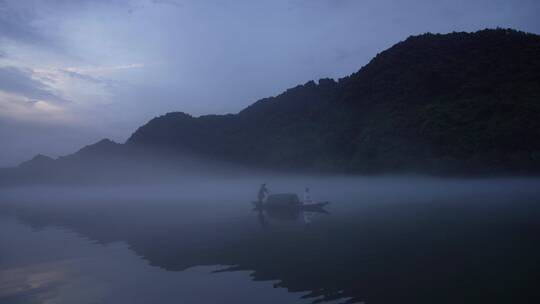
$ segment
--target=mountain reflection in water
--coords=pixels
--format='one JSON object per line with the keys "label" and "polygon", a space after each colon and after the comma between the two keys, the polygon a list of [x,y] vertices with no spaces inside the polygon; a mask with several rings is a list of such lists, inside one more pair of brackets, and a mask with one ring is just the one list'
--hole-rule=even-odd
{"label": "mountain reflection in water", "polygon": [[61,201],[44,203],[32,201],[2,203],[1,212],[37,229],[45,227],[62,227],[102,244],[122,242],[151,265],[169,271],[182,271],[195,266],[231,265],[215,272],[250,271],[253,281],[276,281],[273,287],[282,287],[291,292],[303,292],[302,298],[311,299],[313,303],[337,300],[344,302],[391,303],[520,302],[530,302],[535,293],[535,278],[540,272],[537,259],[540,253],[538,241],[540,206],[539,195],[530,190],[491,193],[467,190],[456,194],[393,196],[346,193],[328,191],[322,195],[333,203],[324,209],[306,212],[299,210],[253,210],[248,201],[232,196],[216,202],[189,200],[165,200],[161,201],[129,200],[75,202]]}

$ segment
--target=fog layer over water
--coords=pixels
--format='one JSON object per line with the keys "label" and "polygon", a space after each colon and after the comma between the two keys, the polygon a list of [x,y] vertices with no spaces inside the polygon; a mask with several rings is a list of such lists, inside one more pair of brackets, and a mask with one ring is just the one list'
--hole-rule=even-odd
{"label": "fog layer over water", "polygon": [[[262,174],[231,178],[187,178],[153,186],[3,188],[0,193],[0,303],[40,303],[46,299],[56,303],[149,303],[205,303],[225,301],[252,303],[309,303],[313,301],[386,303],[401,302],[432,303],[529,301],[534,295],[534,279],[540,272],[536,260],[540,252],[537,244],[540,210],[539,179],[443,179],[401,176],[387,177],[333,177]],[[266,183],[271,193],[296,193],[301,197],[308,186],[314,202],[331,202],[321,210],[255,211],[253,204],[261,183]]]}

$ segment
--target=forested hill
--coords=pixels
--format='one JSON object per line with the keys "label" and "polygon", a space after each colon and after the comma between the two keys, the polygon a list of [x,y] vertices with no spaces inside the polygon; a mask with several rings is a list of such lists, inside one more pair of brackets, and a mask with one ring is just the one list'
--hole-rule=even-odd
{"label": "forested hill", "polygon": [[130,147],[140,146],[166,149],[181,153],[190,153],[245,164],[272,168],[343,172],[420,172],[440,174],[453,173],[540,173],[540,36],[506,29],[495,29],[471,33],[427,34],[410,37],[378,55],[356,73],[338,80],[322,79],[317,82],[312,81],[288,90],[278,96],[261,99],[237,114],[194,117],[180,112],[167,114],[153,119],[134,133],[125,144]]}

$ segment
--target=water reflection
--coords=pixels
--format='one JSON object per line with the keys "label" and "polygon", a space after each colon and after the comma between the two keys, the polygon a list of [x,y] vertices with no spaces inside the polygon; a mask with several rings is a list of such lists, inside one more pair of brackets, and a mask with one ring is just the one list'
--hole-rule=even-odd
{"label": "water reflection", "polygon": [[537,240],[539,231],[540,205],[537,195],[517,196],[512,195],[465,193],[460,199],[446,198],[444,193],[439,197],[428,196],[415,199],[362,196],[343,198],[327,195],[333,204],[312,209],[292,208],[258,208],[254,211],[244,200],[233,197],[207,203],[194,200],[142,201],[40,202],[16,202],[1,204],[1,212],[15,217],[33,228],[62,227],[104,245],[121,242],[156,269],[183,271],[194,266],[215,265],[232,265],[218,272],[250,271],[252,281],[272,281],[274,285],[290,292],[302,292],[302,298],[316,303],[328,301],[380,303],[426,303],[529,302],[535,294],[535,278],[540,272],[537,261],[540,251]]}
{"label": "water reflection", "polygon": [[[271,282],[252,283],[249,277],[249,272],[218,272],[224,266],[213,266],[195,267],[179,272],[164,271],[156,267],[149,266],[124,244],[116,243],[105,246],[90,243],[74,234],[61,229],[51,228],[34,231],[12,220],[0,217],[0,242],[2,250],[0,256],[0,304],[38,304],[47,303],[64,304],[121,303],[132,304],[157,303],[164,304],[183,303],[188,304],[211,303],[262,303],[266,304],[281,303],[297,303],[302,294],[292,294],[283,289],[274,289]],[[28,252],[35,253],[31,257]]]}

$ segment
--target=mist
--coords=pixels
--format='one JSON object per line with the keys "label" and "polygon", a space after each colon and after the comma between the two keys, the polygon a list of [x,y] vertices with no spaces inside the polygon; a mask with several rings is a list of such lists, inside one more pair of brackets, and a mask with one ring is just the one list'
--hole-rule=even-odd
{"label": "mist", "polygon": [[[41,265],[28,267],[11,266],[12,279],[31,273],[61,272],[61,276],[51,277],[45,281],[46,290],[2,291],[0,299],[61,299],[88,290],[89,286],[99,288],[86,299],[98,297],[108,302],[127,303],[136,298],[143,301],[158,300],[163,303],[172,303],[199,294],[208,301],[223,299],[242,302],[256,299],[262,303],[278,298],[287,303],[309,303],[316,300],[330,303],[334,300],[391,299],[398,297],[422,298],[425,294],[416,292],[417,285],[413,284],[406,290],[401,289],[403,275],[429,285],[435,293],[454,300],[460,296],[446,291],[447,286],[459,286],[467,292],[474,292],[478,286],[507,286],[499,289],[485,289],[481,296],[495,300],[514,295],[508,281],[522,276],[528,265],[536,259],[539,248],[531,242],[537,234],[540,198],[537,189],[540,180],[532,178],[457,179],[414,176],[383,176],[361,177],[252,173],[233,177],[217,176],[184,177],[153,185],[23,187],[2,189],[0,200],[2,230],[0,240],[3,244],[2,265],[22,265],[30,263]],[[257,211],[253,206],[260,183],[266,183],[270,195],[277,193],[303,193],[309,186],[313,200],[330,202],[323,209],[308,211],[275,210]],[[359,281],[365,287],[382,285],[396,293],[379,294],[371,289],[355,289]],[[456,285],[455,275],[472,275],[473,280],[462,285]],[[19,253],[22,246],[42,243],[31,253]],[[234,294],[221,290],[226,281],[235,282]],[[475,266],[474,271],[455,268],[470,263]],[[133,279],[107,280],[130,273]],[[433,270],[438,273],[435,280],[424,282]],[[171,280],[184,283],[171,290]],[[209,286],[214,290],[213,295],[201,292]],[[135,293],[142,279],[145,288]],[[380,272],[385,272],[385,280],[377,279]],[[362,273],[354,271],[354,267],[363,267]],[[290,258],[296,261],[295,267],[290,267]],[[261,282],[256,288],[249,280]],[[71,260],[82,255],[84,260]],[[118,256],[129,263],[117,261]],[[101,280],[111,282],[103,286]],[[124,287],[122,294],[115,291]]]}
{"label": "mist", "polygon": [[539,182],[538,178],[521,178],[517,177],[503,178],[446,178],[406,175],[354,176],[332,175],[308,175],[284,173],[256,172],[252,170],[241,171],[242,168],[234,168],[235,174],[230,174],[231,167],[218,167],[229,175],[205,171],[195,174],[158,176],[154,170],[152,177],[157,182],[144,185],[137,183],[133,185],[123,183],[119,185],[94,183],[65,186],[59,185],[50,185],[24,186],[4,188],[1,195],[4,200],[34,200],[38,198],[49,202],[58,201],[72,201],[78,203],[86,201],[123,199],[128,200],[181,200],[198,199],[218,202],[220,197],[227,200],[238,199],[240,205],[256,200],[256,193],[261,183],[267,183],[271,192],[287,192],[302,193],[306,187],[310,187],[322,201],[331,201],[336,198],[357,197],[361,200],[360,205],[371,203],[377,204],[386,201],[448,201],[459,201],[462,197],[478,196],[496,201],[508,197],[535,197],[535,187]]}

